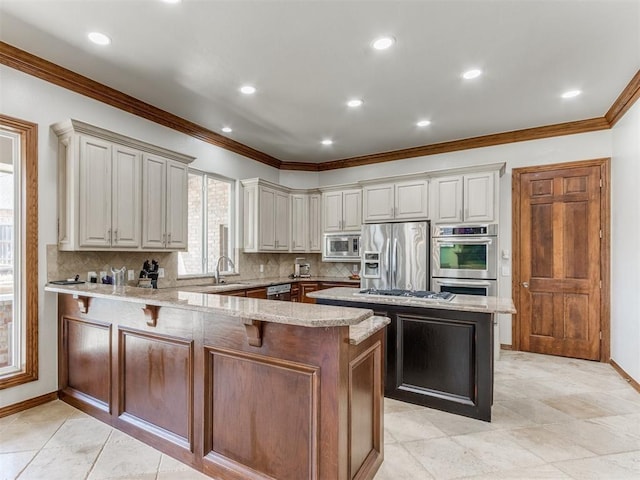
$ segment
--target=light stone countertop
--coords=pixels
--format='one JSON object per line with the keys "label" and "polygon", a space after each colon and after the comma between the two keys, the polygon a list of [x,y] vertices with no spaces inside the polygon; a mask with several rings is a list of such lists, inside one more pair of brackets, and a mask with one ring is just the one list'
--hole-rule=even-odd
{"label": "light stone countertop", "polygon": [[354,294],[359,292],[359,288],[337,287],[308,293],[307,296],[318,299],[374,304],[379,304],[427,308],[473,312],[508,314],[515,314],[516,312],[512,299],[489,296],[457,295],[450,301],[401,297],[362,296]]}
{"label": "light stone countertop", "polygon": [[266,287],[274,285],[284,284],[288,283],[295,284],[299,282],[339,282],[350,283],[357,287],[360,285],[360,280],[351,280],[346,277],[322,277],[318,276],[308,277],[296,277],[292,278],[286,277],[271,277],[259,279],[239,280],[235,281],[233,276],[225,277],[225,283],[201,285],[195,285],[173,288],[173,290],[186,291],[204,293],[214,293],[226,292],[236,290]]}
{"label": "light stone countertop", "polygon": [[349,328],[350,344],[357,345],[388,325],[391,321],[389,318],[380,316],[374,316],[366,319],[356,325],[351,325]]}
{"label": "light stone countertop", "polygon": [[294,302],[279,301],[182,291],[175,289],[153,289],[133,287],[115,287],[108,285],[86,283],[73,285],[46,284],[45,291],[60,293],[153,305],[212,313],[219,313],[238,318],[244,321],[255,320],[309,327],[329,327],[357,325],[364,320],[373,316],[373,312],[368,309],[319,305]]}

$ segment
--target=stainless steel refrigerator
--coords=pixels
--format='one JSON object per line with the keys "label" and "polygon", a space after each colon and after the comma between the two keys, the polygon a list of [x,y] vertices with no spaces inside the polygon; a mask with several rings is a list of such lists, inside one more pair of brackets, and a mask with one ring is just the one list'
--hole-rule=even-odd
{"label": "stainless steel refrigerator", "polygon": [[406,223],[368,224],[362,226],[361,247],[361,288],[421,290],[429,290],[429,222],[408,222]]}

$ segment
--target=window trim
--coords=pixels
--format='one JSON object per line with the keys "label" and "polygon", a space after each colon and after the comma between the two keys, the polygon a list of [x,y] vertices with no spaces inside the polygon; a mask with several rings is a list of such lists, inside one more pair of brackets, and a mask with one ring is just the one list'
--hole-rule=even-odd
{"label": "window trim", "polygon": [[[202,187],[203,208],[202,215],[202,235],[201,240],[203,248],[203,255],[201,259],[201,264],[202,272],[194,274],[184,274],[176,276],[178,280],[184,280],[200,278],[209,278],[214,276],[214,271],[208,271],[208,259],[209,251],[207,239],[208,235],[208,204],[205,198],[208,191],[207,183],[207,179],[211,178],[215,180],[228,183],[230,188],[229,198],[230,202],[229,209],[229,233],[228,231],[230,257],[233,258],[234,266],[238,263],[235,253],[235,234],[237,226],[237,222],[235,213],[236,209],[236,196],[237,180],[221,175],[192,168],[188,168],[188,174],[199,175],[203,178]],[[234,270],[221,272],[226,276],[240,275],[236,266]]]}
{"label": "window trim", "polygon": [[0,377],[0,389],[5,389],[33,381],[38,380],[38,171],[38,147],[37,140],[38,128],[37,124],[0,114],[0,128],[20,135],[21,149],[20,161],[22,167],[20,201],[23,214],[19,227],[23,230],[24,249],[18,261],[17,268],[24,268],[22,278],[21,293],[22,309],[24,321],[25,350],[23,357],[25,362],[20,371]]}

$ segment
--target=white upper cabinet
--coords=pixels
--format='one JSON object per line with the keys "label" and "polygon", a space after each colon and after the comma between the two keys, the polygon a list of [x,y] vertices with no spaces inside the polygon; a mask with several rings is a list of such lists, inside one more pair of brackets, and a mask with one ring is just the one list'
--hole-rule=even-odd
{"label": "white upper cabinet", "polygon": [[366,185],[363,190],[364,221],[371,223],[398,220],[424,220],[428,218],[428,182],[424,180],[413,180],[391,183]]}
{"label": "white upper cabinet", "polygon": [[[143,248],[160,249],[186,249],[187,217],[187,165],[193,158],[158,147],[75,120],[70,120],[52,126],[59,139],[58,192],[58,247],[62,250],[108,250],[113,249],[133,251]],[[165,210],[170,200],[170,211]],[[167,175],[168,164],[171,168]]]}
{"label": "white upper cabinet", "polygon": [[289,251],[290,240],[290,197],[287,190],[259,179],[242,180],[244,191],[244,252],[266,252]]}
{"label": "white upper cabinet", "polygon": [[362,189],[347,189],[347,190],[323,192],[322,197],[323,221],[323,226],[324,232],[360,231],[362,222]]}
{"label": "white upper cabinet", "polygon": [[320,194],[308,194],[309,206],[309,252],[320,252],[322,247],[322,211],[321,209],[322,203]]}
{"label": "white upper cabinet", "polygon": [[291,201],[291,238],[290,251],[303,253],[320,252],[321,250],[322,231],[321,226],[321,195],[315,193],[311,194],[305,193],[293,193],[290,195]]}
{"label": "white upper cabinet", "polygon": [[309,213],[309,196],[305,194],[291,194],[291,252],[305,252],[309,251],[309,237],[310,239],[309,221],[310,217]]}
{"label": "white upper cabinet", "polygon": [[497,199],[496,186],[498,175],[498,171],[491,171],[432,178],[433,194],[433,210],[432,221],[436,223],[467,223],[490,222],[495,221],[495,215]]}
{"label": "white upper cabinet", "polygon": [[187,166],[158,156],[144,154],[143,159],[142,205],[143,219],[143,238],[142,245],[143,249],[158,250],[164,249],[175,250],[187,249]]}

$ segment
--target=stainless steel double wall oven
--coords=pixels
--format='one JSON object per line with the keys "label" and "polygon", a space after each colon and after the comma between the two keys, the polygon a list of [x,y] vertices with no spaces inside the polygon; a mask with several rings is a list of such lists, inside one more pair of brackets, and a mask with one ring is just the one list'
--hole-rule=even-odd
{"label": "stainless steel double wall oven", "polygon": [[431,289],[437,292],[444,291],[460,294],[488,296],[497,296],[498,244],[496,223],[483,225],[433,225],[432,235]]}

